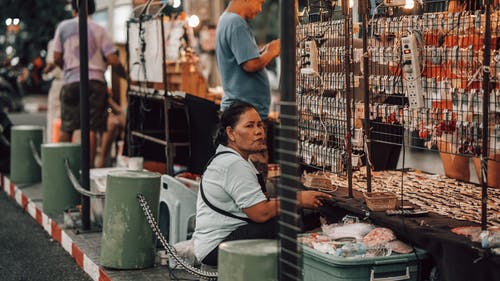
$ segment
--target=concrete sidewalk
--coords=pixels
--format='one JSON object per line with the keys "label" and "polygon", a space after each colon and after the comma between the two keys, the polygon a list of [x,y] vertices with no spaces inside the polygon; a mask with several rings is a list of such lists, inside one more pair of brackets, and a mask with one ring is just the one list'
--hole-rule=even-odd
{"label": "concrete sidewalk", "polygon": [[0,191],[4,192],[31,216],[52,238],[58,242],[83,270],[95,281],[144,281],[167,280],[198,280],[197,278],[180,269],[169,270],[168,266],[160,266],[158,262],[151,268],[140,270],[114,270],[102,268],[99,264],[102,232],[78,233],[76,229],[64,228],[63,220],[53,219],[44,214],[42,210],[43,203],[42,188],[42,183],[23,186],[17,186],[10,182],[8,177],[0,174]]}

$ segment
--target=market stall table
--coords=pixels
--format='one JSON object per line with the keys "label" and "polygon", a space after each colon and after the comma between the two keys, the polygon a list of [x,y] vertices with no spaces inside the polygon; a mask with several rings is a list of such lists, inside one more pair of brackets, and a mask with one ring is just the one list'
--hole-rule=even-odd
{"label": "market stall table", "polygon": [[479,226],[478,224],[449,218],[432,212],[425,216],[413,217],[389,216],[384,212],[370,212],[363,201],[362,192],[354,191],[354,198],[348,198],[347,188],[339,188],[335,193],[335,206],[358,216],[362,218],[368,215],[371,221],[378,225],[391,228],[399,238],[427,251],[434,260],[440,272],[443,281],[461,281],[482,280],[487,281],[500,280],[500,256],[496,256],[486,249],[482,249],[480,244],[471,241],[465,237],[451,232],[452,228],[464,226]]}

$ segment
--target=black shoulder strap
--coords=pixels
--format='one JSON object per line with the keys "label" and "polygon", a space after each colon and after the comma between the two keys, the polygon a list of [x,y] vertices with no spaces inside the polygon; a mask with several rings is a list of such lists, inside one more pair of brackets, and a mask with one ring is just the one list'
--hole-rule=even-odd
{"label": "black shoulder strap", "polygon": [[[223,215],[248,222],[248,223],[252,222],[252,220],[248,218],[238,216],[226,211],[219,208],[210,203],[206,197],[204,192],[202,184],[203,180],[203,176],[200,181],[200,185],[199,189],[203,200],[207,206],[211,208],[213,210]],[[229,151],[225,151],[217,153],[208,161],[207,166],[218,156],[223,154],[227,154],[231,153],[237,155],[236,153]]]}

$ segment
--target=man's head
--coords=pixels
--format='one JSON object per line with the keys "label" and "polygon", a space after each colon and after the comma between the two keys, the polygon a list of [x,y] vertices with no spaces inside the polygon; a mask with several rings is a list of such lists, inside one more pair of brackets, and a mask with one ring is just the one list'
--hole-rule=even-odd
{"label": "man's head", "polygon": [[[94,13],[95,11],[95,1],[93,0],[86,0],[87,1],[87,5],[88,15],[90,15]],[[72,0],[72,8],[75,13],[78,13],[78,10],[80,3],[81,0]]]}
{"label": "man's head", "polygon": [[265,1],[266,0],[233,0],[230,2],[236,2],[241,9],[239,14],[243,16],[246,19],[254,19],[262,10],[262,6]]}

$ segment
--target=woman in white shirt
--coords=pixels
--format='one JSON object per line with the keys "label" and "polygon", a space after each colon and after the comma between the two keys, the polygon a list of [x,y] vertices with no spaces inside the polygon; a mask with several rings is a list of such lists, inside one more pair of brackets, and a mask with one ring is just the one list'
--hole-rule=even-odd
{"label": "woman in white shirt", "polygon": [[[196,230],[193,236],[195,254],[198,260],[209,265],[217,265],[217,253],[220,242],[243,239],[276,239],[277,227],[274,219],[278,214],[280,202],[276,199],[268,199],[264,193],[263,180],[259,181],[259,176],[257,170],[249,159],[249,155],[266,149],[266,143],[263,123],[255,107],[250,104],[237,101],[225,110],[221,119],[221,124],[216,141],[219,145],[215,155],[209,162],[201,182],[197,202]],[[298,204],[306,208],[316,208],[322,206],[322,199],[332,197],[322,192],[310,191],[302,191],[297,194]]]}

